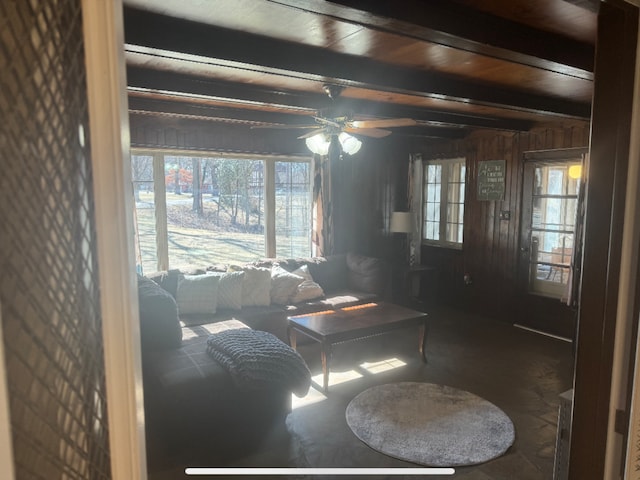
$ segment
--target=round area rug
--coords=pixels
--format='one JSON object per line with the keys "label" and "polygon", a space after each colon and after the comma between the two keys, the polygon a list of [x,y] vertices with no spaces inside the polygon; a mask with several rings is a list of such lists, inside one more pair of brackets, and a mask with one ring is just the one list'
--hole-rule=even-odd
{"label": "round area rug", "polygon": [[384,454],[406,461],[434,467],[448,467],[479,464],[504,454],[515,440],[515,431],[512,421],[503,411],[493,404],[471,393],[446,386],[426,383],[402,382],[371,387],[358,395],[348,404],[346,411],[346,421],[356,436],[370,447]]}

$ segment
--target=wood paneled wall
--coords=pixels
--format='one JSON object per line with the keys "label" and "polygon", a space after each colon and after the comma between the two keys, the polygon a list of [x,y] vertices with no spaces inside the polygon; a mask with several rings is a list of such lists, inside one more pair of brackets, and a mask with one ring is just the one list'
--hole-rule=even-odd
{"label": "wood paneled wall", "polygon": [[[539,128],[526,133],[476,131],[464,140],[426,145],[422,149],[423,159],[463,157],[467,158],[467,182],[465,206],[464,245],[462,251],[423,246],[422,263],[439,266],[440,276],[438,297],[444,301],[464,305],[471,310],[501,318],[507,318],[513,314],[517,300],[519,244],[522,199],[523,153],[532,150],[544,150],[588,146],[590,126],[586,123],[576,123]],[[477,201],[477,174],[479,162],[489,160],[506,160],[506,189],[503,201]],[[472,284],[465,285],[463,279],[465,274],[471,275]],[[509,220],[501,219],[500,212],[508,212]]]}
{"label": "wood paneled wall", "polygon": [[[464,249],[459,250],[422,246],[422,263],[439,266],[438,298],[443,302],[464,306],[470,310],[508,320],[515,310],[517,301],[519,238],[522,195],[523,153],[532,150],[543,150],[589,146],[589,125],[586,121],[538,128],[526,133],[478,131],[461,140],[433,142],[395,135],[382,139],[366,139],[360,153],[353,157],[345,156],[345,177],[341,183],[346,192],[343,204],[334,206],[347,211],[351,221],[346,222],[349,240],[343,248],[394,260],[395,238],[387,231],[391,211],[406,209],[406,186],[409,153],[421,153],[425,159],[465,157],[467,161],[467,192],[465,208]],[[310,156],[302,140],[297,139],[297,131],[257,130],[246,126],[194,120],[133,114],[130,119],[132,146],[236,153]],[[476,196],[478,163],[486,160],[506,160],[507,173],[504,201],[477,201]],[[472,285],[464,285],[464,273],[471,275]],[[502,211],[509,212],[509,221],[499,218]]]}

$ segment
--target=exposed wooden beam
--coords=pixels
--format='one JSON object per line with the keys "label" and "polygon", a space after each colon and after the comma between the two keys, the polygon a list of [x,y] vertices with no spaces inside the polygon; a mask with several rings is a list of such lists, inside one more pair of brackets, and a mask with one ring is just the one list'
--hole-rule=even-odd
{"label": "exposed wooden beam", "polygon": [[587,119],[590,114],[590,105],[582,103],[547,97],[504,88],[493,88],[487,85],[469,82],[456,77],[381,63],[364,57],[341,54],[316,47],[305,46],[267,37],[212,26],[125,7],[124,12],[126,43],[151,48],[196,55],[212,59],[212,63],[228,66],[246,67],[254,65],[266,72],[318,81],[329,81],[349,85],[477,104],[572,118]]}
{"label": "exposed wooden beam", "polygon": [[[395,0],[391,2],[384,2],[365,0],[267,0],[275,3],[309,12],[315,13],[385,31],[412,37],[447,46],[585,79],[592,80],[595,50],[593,46],[554,33],[541,31],[531,27],[473,9],[468,6],[448,1]],[[595,0],[574,0],[574,3],[584,3],[592,9]]]}
{"label": "exposed wooden beam", "polygon": [[[168,115],[183,118],[198,119],[208,121],[218,121],[226,123],[265,124],[297,127],[314,126],[313,118],[305,116],[241,109],[215,107],[204,105],[195,105],[179,102],[129,96],[129,109],[132,114]],[[414,127],[390,128],[395,135],[430,138],[440,138],[457,139],[462,138],[469,132],[463,127],[437,127],[420,124]],[[304,134],[304,129],[299,131]]]}
{"label": "exposed wooden beam", "polygon": [[127,83],[129,87],[171,92],[177,92],[194,95],[199,95],[231,101],[250,103],[257,107],[261,105],[270,105],[275,107],[307,109],[315,111],[326,107],[328,98],[322,94],[309,94],[300,92],[282,91],[257,86],[225,81],[210,80],[172,71],[161,71],[135,66],[127,66]]}
{"label": "exposed wooden beam", "polygon": [[[312,114],[329,106],[328,98],[323,94],[317,94],[283,91],[275,91],[254,86],[218,81],[213,81],[174,72],[152,70],[141,67],[128,66],[127,71],[128,86],[155,91],[172,92],[222,99],[240,103],[244,102],[256,106],[260,104],[286,108],[295,108]],[[485,128],[516,131],[528,131],[533,125],[527,121],[478,116],[409,107],[393,104],[341,97],[339,102],[340,108],[335,114],[351,112],[357,115],[388,118],[409,118],[434,125],[455,126],[474,128]],[[278,123],[285,118],[269,115],[261,115],[258,110],[248,110],[231,118],[251,120]],[[231,115],[231,111],[240,109],[232,109],[225,113],[218,109],[209,111],[213,115]],[[294,123],[300,120],[297,115],[288,115],[289,121]],[[197,98],[191,101],[197,103]]]}
{"label": "exposed wooden beam", "polygon": [[[313,124],[314,119],[306,115],[296,115],[252,109],[234,108],[188,103],[182,101],[148,98],[134,95],[129,95],[129,110],[133,112],[164,113],[196,118],[206,119],[212,121],[222,121],[234,123],[260,124],[303,125]],[[309,115],[315,114],[312,110]]]}

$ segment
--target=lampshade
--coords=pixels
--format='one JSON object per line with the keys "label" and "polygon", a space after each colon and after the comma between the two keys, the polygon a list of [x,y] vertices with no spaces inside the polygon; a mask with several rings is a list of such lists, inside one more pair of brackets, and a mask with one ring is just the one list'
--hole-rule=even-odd
{"label": "lampshade", "polygon": [[362,146],[362,142],[356,138],[344,132],[341,132],[338,137],[340,143],[342,147],[343,152],[352,155],[358,152]]}
{"label": "lampshade", "polygon": [[412,221],[410,212],[396,211],[398,212],[392,212],[390,223],[390,231],[400,233],[411,233],[413,230]]}
{"label": "lampshade", "polygon": [[[315,154],[324,155],[328,154],[331,141],[331,136],[323,133],[318,134],[306,139],[305,142],[310,151]],[[338,140],[340,144],[342,151],[347,154],[352,155],[358,152],[363,144],[356,138],[344,132],[343,132],[338,135]]]}
{"label": "lampshade", "polygon": [[327,155],[329,150],[330,143],[330,137],[322,133],[320,133],[306,139],[305,142],[310,151],[315,154],[322,155]]}

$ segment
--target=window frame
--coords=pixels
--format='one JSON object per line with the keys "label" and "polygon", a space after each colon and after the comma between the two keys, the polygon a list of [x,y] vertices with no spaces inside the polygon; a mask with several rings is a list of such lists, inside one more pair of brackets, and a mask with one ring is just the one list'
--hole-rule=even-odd
{"label": "window frame", "polygon": [[[421,245],[430,246],[459,250],[463,250],[464,240],[464,214],[467,196],[467,178],[466,157],[455,157],[453,158],[444,158],[427,160],[423,160],[423,176],[421,184]],[[460,165],[464,166],[464,178],[460,179],[463,186],[463,213],[457,224],[461,225],[463,230],[463,238],[461,242],[454,242],[446,240],[447,218],[448,207],[450,203],[449,198],[449,187],[451,183],[452,169],[456,165]],[[439,165],[442,167],[440,180],[439,217],[438,223],[440,240],[426,238],[427,233],[426,204],[427,206],[426,193],[428,169],[429,165]]]}
{"label": "window frame", "polygon": [[[308,163],[312,169],[312,161],[308,157],[288,155],[242,154],[234,154],[204,151],[181,150],[176,149],[138,148],[132,148],[130,152],[131,157],[136,156],[153,156],[154,176],[154,201],[156,229],[156,246],[157,272],[177,267],[170,265],[168,242],[166,191],[164,180],[165,156],[171,156],[230,159],[264,161],[264,192],[265,198],[264,213],[265,217],[264,240],[264,254],[266,258],[276,258],[276,203],[275,196],[276,192],[275,183],[276,162]],[[312,229],[313,210],[309,215],[309,228]],[[310,172],[310,182],[314,181],[313,176]],[[311,235],[308,242],[311,250]],[[312,195],[312,185],[310,185],[310,195]],[[132,177],[132,189],[135,181]],[[155,184],[160,181],[160,188]],[[313,202],[311,201],[311,211],[313,208]],[[159,237],[164,233],[164,238]],[[156,171],[162,172],[158,175]]]}

